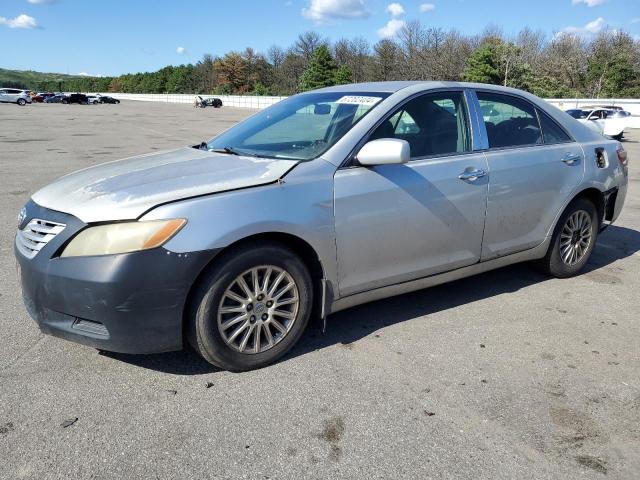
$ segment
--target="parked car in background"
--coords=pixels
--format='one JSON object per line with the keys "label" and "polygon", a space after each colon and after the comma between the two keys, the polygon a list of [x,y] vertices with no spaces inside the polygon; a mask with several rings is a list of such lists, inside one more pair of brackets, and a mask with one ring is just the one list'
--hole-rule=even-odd
{"label": "parked car in background", "polygon": [[622,140],[627,124],[627,120],[630,114],[621,110],[612,110],[599,108],[590,110],[584,109],[572,109],[565,111],[570,115],[590,128],[602,134],[617,140]]}
{"label": "parked car in background", "polygon": [[63,101],[68,99],[68,96],[64,94],[60,93],[56,94],[52,96],[45,98],[44,103],[62,103]]}
{"label": "parked car in background", "polygon": [[565,112],[571,116],[576,119],[585,119],[588,112],[582,109],[570,109],[565,111]]}
{"label": "parked car in background", "polygon": [[62,103],[69,104],[88,104],[88,99],[87,95],[79,93],[75,93],[68,95],[67,98],[62,100]]}
{"label": "parked car in background", "polygon": [[101,103],[100,101],[100,97],[99,97],[95,95],[86,95],[87,99],[87,104],[93,105]]}
{"label": "parked car in background", "polygon": [[65,176],[35,193],[20,213],[15,250],[26,308],[44,332],[101,349],[129,353],[148,353],[181,349],[187,341],[210,363],[233,371],[262,367],[283,356],[298,342],[313,313],[320,318],[351,306],[428,287],[519,262],[535,260],[550,275],[561,278],[577,275],[589,261],[600,230],[619,217],[628,185],[627,155],[621,144],[599,134],[530,93],[498,86],[450,82],[384,82],[335,86],[292,96],[246,119],[205,143],[87,168]]}
{"label": "parked car in background", "polygon": [[109,96],[101,96],[100,99],[100,103],[107,104],[119,104],[120,102],[120,100],[114,98]]}
{"label": "parked car in background", "polygon": [[198,95],[195,100],[194,106],[202,108],[206,108],[208,105],[215,108],[219,108],[223,106],[221,99],[214,97],[208,97],[204,98]]}
{"label": "parked car in background", "polygon": [[616,111],[624,111],[623,107],[619,106],[611,105],[591,105],[589,106],[582,106],[581,108],[585,110],[589,110],[602,109]]}
{"label": "parked car in background", "polygon": [[32,99],[27,90],[18,89],[10,88],[0,88],[0,103],[15,103],[21,106],[32,103]]}
{"label": "parked car in background", "polygon": [[48,98],[55,95],[51,92],[47,92],[45,93],[37,93],[36,95],[32,96],[32,101],[36,103],[42,103],[47,98]]}

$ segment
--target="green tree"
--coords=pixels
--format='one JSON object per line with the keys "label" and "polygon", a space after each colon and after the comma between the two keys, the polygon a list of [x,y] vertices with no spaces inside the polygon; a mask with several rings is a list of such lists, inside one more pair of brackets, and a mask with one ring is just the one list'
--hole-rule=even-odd
{"label": "green tree", "polygon": [[499,58],[497,49],[494,43],[487,43],[474,51],[468,59],[467,66],[462,77],[465,81],[492,84],[500,84],[501,77],[499,70]]}
{"label": "green tree", "polygon": [[334,84],[341,85],[351,83],[353,80],[353,74],[351,70],[348,66],[344,65],[336,70],[334,77]]}
{"label": "green tree", "polygon": [[301,91],[306,91],[334,85],[337,68],[332,56],[327,46],[323,44],[317,47],[313,53],[307,67],[302,74],[299,87]]}
{"label": "green tree", "polygon": [[268,89],[265,85],[260,82],[257,82],[254,87],[252,94],[255,95],[259,96],[263,96],[269,94]]}

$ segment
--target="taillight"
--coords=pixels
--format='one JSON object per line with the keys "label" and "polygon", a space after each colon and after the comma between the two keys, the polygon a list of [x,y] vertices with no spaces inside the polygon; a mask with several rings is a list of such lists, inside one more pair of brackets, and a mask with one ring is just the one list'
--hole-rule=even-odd
{"label": "taillight", "polygon": [[616,150],[617,155],[619,163],[623,166],[627,166],[628,162],[628,160],[627,153],[622,145],[623,144],[619,144]]}

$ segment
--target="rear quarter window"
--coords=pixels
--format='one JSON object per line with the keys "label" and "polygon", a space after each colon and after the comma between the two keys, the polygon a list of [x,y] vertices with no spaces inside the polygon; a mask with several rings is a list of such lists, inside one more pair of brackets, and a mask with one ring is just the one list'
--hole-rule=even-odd
{"label": "rear quarter window", "polygon": [[543,139],[544,144],[555,144],[572,142],[573,140],[563,128],[554,120],[550,116],[540,109],[537,109],[537,111],[542,131]]}

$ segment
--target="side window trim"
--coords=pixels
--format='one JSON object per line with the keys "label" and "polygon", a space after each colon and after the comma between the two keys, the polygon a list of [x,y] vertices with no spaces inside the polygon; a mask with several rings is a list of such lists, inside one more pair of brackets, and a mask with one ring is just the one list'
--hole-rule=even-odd
{"label": "side window trim", "polygon": [[481,112],[480,104],[476,94],[475,90],[467,88],[465,91],[465,95],[469,112],[471,129],[472,129],[472,151],[479,151],[488,150],[489,148],[488,136]]}
{"label": "side window trim", "polygon": [[461,94],[466,116],[467,132],[470,143],[470,150],[466,152],[456,152],[448,154],[440,154],[409,158],[411,162],[433,158],[437,158],[466,155],[476,153],[474,149],[474,139],[471,121],[471,110],[466,93],[468,89],[464,88],[438,88],[429,90],[418,92],[402,100],[392,107],[387,114],[382,117],[362,138],[356,145],[339,168],[348,168],[358,166],[354,164],[355,154],[368,142],[372,134],[386,121],[393,117],[405,105],[411,101],[426,95],[442,93],[459,93]]}

